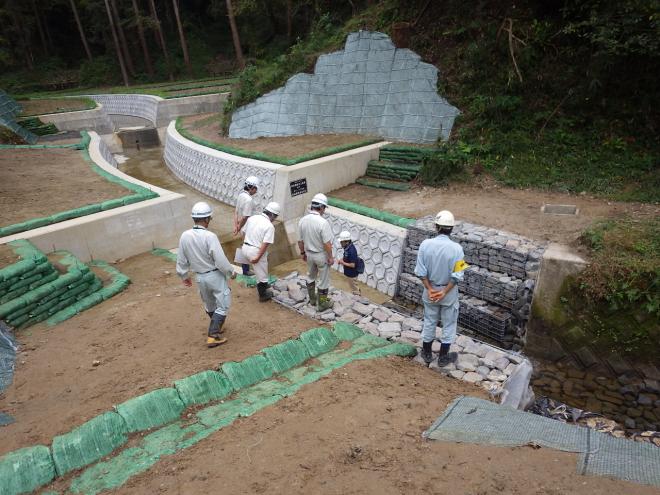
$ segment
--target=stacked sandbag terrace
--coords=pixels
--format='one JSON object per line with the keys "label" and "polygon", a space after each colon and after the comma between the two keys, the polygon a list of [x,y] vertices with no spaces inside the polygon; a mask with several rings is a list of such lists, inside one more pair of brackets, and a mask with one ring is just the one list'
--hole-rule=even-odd
{"label": "stacked sandbag terrace", "polygon": [[[476,334],[494,339],[504,347],[518,350],[523,347],[527,321],[530,316],[531,302],[542,255],[545,248],[544,244],[513,234],[482,226],[458,221],[452,233],[452,239],[461,244],[464,250],[466,262],[471,266],[465,272],[463,281],[459,284],[460,298],[459,326]],[[397,299],[405,303],[414,303],[416,311],[420,313],[423,309],[419,306],[424,286],[414,272],[419,247],[423,240],[437,236],[433,216],[420,219],[407,227],[407,235],[402,268],[397,287]]]}
{"label": "stacked sandbag terrace", "polygon": [[398,190],[409,190],[409,183],[416,178],[420,171],[424,160],[427,154],[433,151],[432,149],[404,146],[388,145],[380,149],[379,154],[379,159],[369,161],[365,177],[359,178],[356,182],[363,185],[380,188]]}
{"label": "stacked sandbag terrace", "polygon": [[[421,319],[405,316],[385,306],[373,303],[367,298],[336,289],[330,289],[330,296],[334,303],[333,308],[318,313],[315,306],[309,304],[306,287],[307,280],[295,271],[273,284],[274,300],[284,306],[306,316],[328,323],[341,322],[356,325],[366,333],[394,341],[409,343],[421,348],[421,337],[422,323]],[[521,363],[526,362],[525,357],[513,352],[509,352],[460,334],[450,350],[458,353],[458,361],[440,369],[435,360],[430,367],[435,370],[451,377],[481,386],[493,394],[498,394],[506,388],[508,380]],[[433,353],[440,351],[440,342],[436,339],[433,344]],[[440,337],[441,329],[437,328],[436,338]],[[416,360],[422,364],[426,365],[418,356]]]}
{"label": "stacked sandbag terrace", "polygon": [[8,243],[21,260],[0,269],[0,319],[13,328],[25,328],[45,320],[52,325],[65,320],[123,290],[131,280],[103,262],[95,262],[91,264],[110,276],[112,282],[105,288],[97,275],[85,264],[68,252],[58,251],[46,256],[25,239]]}
{"label": "stacked sandbag terrace", "polygon": [[0,90],[0,126],[7,128],[20,137],[29,144],[33,144],[37,141],[38,137],[33,133],[23,127],[16,122],[16,117],[22,110],[19,104],[18,104],[2,90]]}
{"label": "stacked sandbag terrace", "polygon": [[45,123],[40,120],[39,117],[30,117],[22,119],[17,122],[20,126],[38,136],[42,136],[51,134],[55,134],[59,132],[55,124],[51,123]]}

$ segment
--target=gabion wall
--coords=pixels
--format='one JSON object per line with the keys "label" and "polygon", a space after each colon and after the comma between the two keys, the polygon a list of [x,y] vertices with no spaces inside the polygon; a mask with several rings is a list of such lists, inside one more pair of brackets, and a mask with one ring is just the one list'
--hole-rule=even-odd
{"label": "gabion wall", "polygon": [[288,80],[285,86],[277,89],[240,108],[233,113],[229,134],[233,138],[249,138],[311,134],[344,133],[382,136],[387,139],[421,143],[435,143],[439,137],[448,139],[455,118],[460,112],[437,94],[438,71],[435,66],[422,62],[420,56],[408,49],[397,49],[387,35],[377,32],[361,31],[349,34],[344,50],[320,56],[316,64],[314,74],[297,74]]}
{"label": "gabion wall", "polygon": [[[517,235],[478,225],[458,221],[451,238],[461,244],[464,250],[466,262],[471,266],[465,272],[464,280],[459,284],[460,302],[459,325],[469,330],[495,339],[506,345],[520,345],[523,341],[527,321],[530,315],[531,301],[545,245]],[[422,282],[413,274],[419,247],[423,240],[434,237],[436,233],[433,216],[421,218],[409,227],[396,296],[408,301],[420,304],[423,290]]]}

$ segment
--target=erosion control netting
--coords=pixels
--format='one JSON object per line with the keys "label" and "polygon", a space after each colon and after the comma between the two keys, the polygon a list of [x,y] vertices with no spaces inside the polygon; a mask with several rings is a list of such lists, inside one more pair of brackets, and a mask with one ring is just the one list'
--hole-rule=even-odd
{"label": "erosion control netting", "polygon": [[[13,375],[15,367],[15,356],[18,347],[14,339],[10,328],[1,321],[0,322],[0,392],[4,391],[11,383],[13,379]],[[1,419],[0,424],[2,424]]]}
{"label": "erosion control netting", "polygon": [[471,397],[458,397],[422,436],[435,440],[488,444],[506,446],[536,445],[566,451],[579,453],[577,469],[580,474],[608,476],[644,484],[660,486],[660,449],[652,445],[617,438],[586,428],[578,427],[503,406],[484,400]]}

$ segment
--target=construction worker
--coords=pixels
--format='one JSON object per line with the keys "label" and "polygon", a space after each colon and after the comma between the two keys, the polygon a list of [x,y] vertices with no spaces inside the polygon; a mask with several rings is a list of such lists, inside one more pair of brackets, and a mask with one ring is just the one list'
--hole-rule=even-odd
{"label": "construction worker", "polygon": [[360,295],[360,289],[358,288],[356,280],[358,276],[358,265],[359,259],[357,250],[351,239],[351,235],[349,231],[341,231],[338,238],[343,249],[343,258],[337,260],[338,264],[344,266],[343,271],[348,280],[350,289],[354,295]]}
{"label": "construction worker", "polygon": [[[310,305],[317,304],[317,311],[325,311],[333,306],[328,296],[330,281],[330,268],[334,263],[332,248],[332,232],[329,222],[322,217],[328,204],[327,197],[320,193],[314,196],[311,203],[311,211],[299,221],[298,230],[298,246],[302,257],[307,263],[309,280],[307,287]],[[318,299],[316,292],[318,285]]]}
{"label": "construction worker", "polygon": [[280,207],[278,203],[270,201],[261,214],[250,216],[245,225],[245,237],[242,249],[243,254],[250,262],[253,266],[257,282],[257,289],[260,302],[266,302],[272,298],[272,293],[269,289],[268,279],[269,277],[268,272],[267,249],[274,241],[274,235],[275,231],[273,223],[280,213]]}
{"label": "construction worker", "polygon": [[442,367],[446,366],[455,360],[457,356],[455,352],[449,353],[450,345],[455,341],[459,308],[459,298],[457,283],[463,279],[463,272],[468,266],[464,260],[464,253],[461,245],[453,241],[449,237],[455,224],[454,215],[450,212],[444,209],[436,215],[435,220],[437,236],[431,239],[424,240],[419,247],[415,270],[415,274],[420,277],[424,285],[424,290],[422,300],[424,307],[424,319],[422,333],[422,349],[421,356],[428,365],[433,361],[432,344],[435,339],[435,333],[438,320],[442,320],[441,346],[438,359],[438,366]]}
{"label": "construction worker", "polygon": [[[253,196],[257,193],[259,185],[259,179],[255,176],[251,176],[245,179],[243,190],[238,196],[237,198],[234,217],[234,229],[233,234],[236,235],[242,230],[249,217],[255,214],[254,207]],[[249,264],[241,264],[243,275],[252,275]]]}
{"label": "construction worker", "polygon": [[207,346],[212,348],[224,343],[228,340],[220,335],[231,303],[231,292],[228,282],[229,278],[234,279],[236,275],[231,264],[226,257],[217,236],[207,229],[212,218],[212,208],[205,202],[198,202],[193,206],[191,215],[195,226],[181,234],[177,256],[176,270],[185,287],[192,287],[192,282],[189,274],[190,270],[195,273],[199,292],[206,311],[211,320],[208,330]]}

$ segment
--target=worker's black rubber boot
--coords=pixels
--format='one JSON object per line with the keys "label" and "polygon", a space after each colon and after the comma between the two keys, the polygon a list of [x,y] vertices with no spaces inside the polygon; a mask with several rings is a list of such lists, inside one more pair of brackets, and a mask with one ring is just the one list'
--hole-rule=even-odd
{"label": "worker's black rubber boot", "polygon": [[214,312],[210,311],[209,311],[206,312],[210,319],[211,317],[212,319]]}
{"label": "worker's black rubber boot", "polygon": [[224,324],[226,317],[217,313],[213,313],[209,327],[208,331],[207,344],[208,347],[215,347],[226,342],[227,342],[227,338],[221,337],[222,328]]}
{"label": "worker's black rubber boot", "polygon": [[422,358],[426,364],[430,364],[433,360],[432,351],[432,343],[434,342],[423,342],[421,353]]}
{"label": "worker's black rubber boot", "polygon": [[457,357],[457,353],[453,352],[449,352],[450,346],[452,344],[446,344],[442,343],[438,359],[438,367],[444,367],[454,362]]}
{"label": "worker's black rubber boot", "polygon": [[333,301],[329,299],[328,293],[328,289],[319,289],[317,308],[317,312],[322,312],[333,307]]}
{"label": "worker's black rubber boot", "polygon": [[309,299],[309,304],[315,306],[317,302],[316,286],[314,281],[310,283],[307,283],[307,288]]}
{"label": "worker's black rubber boot", "polygon": [[266,282],[260,282],[257,284],[257,288],[259,296],[259,302],[266,302],[273,298],[273,293],[268,288],[268,283]]}

